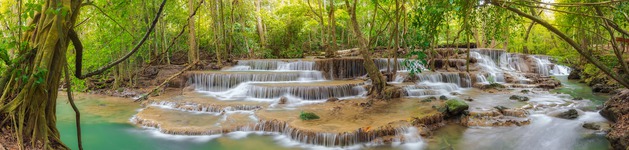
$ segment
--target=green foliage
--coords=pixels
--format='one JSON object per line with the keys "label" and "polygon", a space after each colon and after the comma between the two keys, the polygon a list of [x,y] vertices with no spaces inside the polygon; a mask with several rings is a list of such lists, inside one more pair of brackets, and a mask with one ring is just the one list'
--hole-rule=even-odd
{"label": "green foliage", "polygon": [[490,75],[487,79],[490,84],[495,84],[496,83],[495,78],[493,75]]}
{"label": "green foliage", "polygon": [[318,119],[321,118],[317,115],[311,112],[303,112],[303,110],[300,114],[300,119],[303,120],[311,120]]}

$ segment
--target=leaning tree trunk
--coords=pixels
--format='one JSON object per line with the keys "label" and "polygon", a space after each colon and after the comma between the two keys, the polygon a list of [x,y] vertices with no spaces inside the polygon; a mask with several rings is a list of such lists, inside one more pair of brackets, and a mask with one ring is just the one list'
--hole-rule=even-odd
{"label": "leaning tree trunk", "polygon": [[[195,22],[194,17],[191,17],[188,21],[189,30],[188,39],[189,48],[188,55],[188,63],[192,63],[198,61],[199,57],[198,47],[197,47],[195,31]],[[195,14],[194,3],[195,0],[189,0],[189,8],[188,6],[189,12],[189,16],[193,16]]]}
{"label": "leaning tree trunk", "polygon": [[328,42],[329,40],[329,45],[326,49],[326,52],[325,57],[328,58],[332,58],[336,57],[336,52],[337,48],[336,41],[336,28],[335,23],[336,23],[334,14],[335,10],[334,4],[334,0],[329,0],[330,10],[328,14],[329,20],[329,32],[330,36]]}
{"label": "leaning tree trunk", "polygon": [[61,73],[66,60],[64,60],[69,42],[68,33],[74,25],[82,2],[81,0],[51,0],[45,2],[40,13],[36,15],[30,24],[36,27],[26,32],[25,36],[20,41],[27,42],[28,46],[19,52],[19,62],[12,65],[13,70],[6,73],[0,82],[2,89],[2,96],[0,100],[0,127],[11,126],[16,133],[14,137],[17,139],[19,146],[24,147],[51,149],[69,149],[60,140],[59,132],[56,127],[56,103]]}
{"label": "leaning tree trunk", "polygon": [[345,0],[348,10],[350,14],[350,18],[351,26],[356,37],[359,43],[360,49],[360,53],[363,59],[365,69],[366,69],[369,76],[372,81],[372,88],[370,93],[374,96],[377,97],[383,92],[386,85],[386,81],[383,76],[379,69],[375,64],[373,60],[369,51],[369,44],[367,40],[363,36],[360,29],[356,16],[356,0],[354,0],[353,6],[350,6],[349,0]]}

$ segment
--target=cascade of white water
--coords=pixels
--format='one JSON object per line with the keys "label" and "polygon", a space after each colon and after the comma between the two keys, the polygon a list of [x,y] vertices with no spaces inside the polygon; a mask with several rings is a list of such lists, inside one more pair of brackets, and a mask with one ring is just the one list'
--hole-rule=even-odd
{"label": "cascade of white water", "polygon": [[552,75],[569,75],[571,71],[571,68],[561,65],[554,64],[552,69],[551,72]]}
{"label": "cascade of white water", "polygon": [[522,55],[518,54],[505,53],[500,56],[500,62],[499,60],[500,68],[501,68],[508,71],[514,71],[525,72],[529,72],[529,67],[526,63],[525,61],[522,57]]}
{"label": "cascade of white water", "polygon": [[[494,80],[489,82],[496,82],[503,83],[505,82],[504,73],[495,63],[491,56],[481,54],[481,53],[474,51],[473,51],[469,54],[474,58],[476,58],[478,62],[477,64],[482,70],[487,72],[489,76],[488,78],[489,78],[493,79]],[[486,52],[492,55],[497,55],[499,56],[495,56],[497,60],[501,57],[498,54],[498,52],[493,52],[496,50],[491,50],[490,52]]]}
{"label": "cascade of white water", "polygon": [[314,68],[315,62],[313,61],[304,61],[300,60],[296,61],[274,60],[240,60],[239,62],[238,60],[238,65],[228,69],[225,70],[228,71],[232,71],[253,70],[313,70]]}
{"label": "cascade of white water", "polygon": [[191,75],[191,81],[197,90],[206,91],[223,91],[231,89],[240,84],[244,82],[249,82],[254,81],[259,82],[282,81],[318,81],[324,80],[322,73],[317,71],[304,71],[300,72],[290,72],[268,73],[237,72],[228,72],[224,73],[212,72],[196,72]]}
{"label": "cascade of white water", "polygon": [[322,100],[327,99],[333,97],[341,98],[342,97],[357,96],[363,92],[361,88],[354,88],[358,85],[348,84],[347,85],[329,86],[310,86],[302,87],[298,86],[290,87],[259,86],[254,85],[249,87],[247,91],[247,96],[254,98],[267,99],[276,99],[286,95],[299,98],[305,100]]}
{"label": "cascade of white water", "polygon": [[396,132],[399,134],[393,139],[392,145],[395,147],[403,147],[406,149],[422,149],[422,146],[423,148],[425,144],[422,139],[422,138],[419,134],[417,127],[401,127],[403,128],[398,128]]}
{"label": "cascade of white water", "polygon": [[550,71],[551,65],[554,65],[548,59],[548,57],[536,56],[530,56],[531,59],[534,60],[535,64],[537,69],[536,68],[536,73],[537,73],[543,76],[548,76],[550,75]]}
{"label": "cascade of white water", "polygon": [[469,75],[470,74],[464,73],[463,74],[456,72],[439,72],[435,73],[425,72],[427,73],[423,73],[417,74],[418,80],[418,81],[422,82],[443,83],[451,83],[457,85],[461,87],[470,87],[472,86],[471,79]]}

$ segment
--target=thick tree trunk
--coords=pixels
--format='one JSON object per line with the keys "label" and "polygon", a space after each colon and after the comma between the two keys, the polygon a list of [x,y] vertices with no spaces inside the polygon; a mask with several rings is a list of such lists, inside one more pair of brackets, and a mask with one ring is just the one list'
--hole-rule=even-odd
{"label": "thick tree trunk", "polygon": [[330,6],[330,10],[328,14],[329,20],[329,32],[330,36],[329,41],[329,45],[326,50],[326,58],[332,58],[336,57],[337,44],[336,43],[336,29],[335,22],[336,24],[334,13],[335,11],[334,0],[331,0],[328,2]]}
{"label": "thick tree trunk", "polygon": [[[255,4],[256,4],[256,27],[257,29],[260,42],[260,47],[263,48],[266,46],[266,41],[263,27],[261,15],[261,0],[257,0]],[[254,58],[255,57],[254,54],[252,50],[250,50],[250,58]]]}
{"label": "thick tree trunk", "polygon": [[[47,149],[68,149],[61,141],[56,125],[56,102],[61,74],[65,64],[65,56],[69,42],[68,33],[74,25],[82,2],[81,0],[52,0],[46,1],[41,12],[48,12],[54,10],[67,10],[66,14],[58,13],[40,13],[34,18],[30,24],[35,26],[35,28],[26,32],[25,36],[21,40],[29,45],[26,50],[20,52],[19,56],[25,58],[20,62],[14,64],[12,68],[17,68],[21,71],[8,72],[9,76],[3,76],[2,82],[7,84],[2,86],[3,93],[0,103],[0,127],[12,126],[16,132],[14,137],[18,140],[18,144],[23,147],[41,147]],[[19,77],[22,80],[12,80]]]}
{"label": "thick tree trunk", "polygon": [[363,36],[361,32],[360,27],[357,21],[356,14],[356,0],[354,0],[353,6],[350,6],[349,0],[345,0],[348,10],[350,14],[350,23],[357,40],[358,40],[360,48],[360,53],[363,59],[364,65],[372,82],[372,88],[370,93],[374,96],[378,97],[383,91],[386,85],[386,81],[371,57],[369,50],[369,45],[367,41]]}
{"label": "thick tree trunk", "polygon": [[[189,49],[188,54],[188,63],[192,63],[198,61],[198,49],[196,41],[195,28],[195,21],[194,17],[189,19],[188,20],[188,25],[189,29],[188,40]],[[194,13],[194,1],[196,0],[189,0],[189,8],[188,6],[189,12],[189,16],[190,16],[194,15],[195,11]]]}

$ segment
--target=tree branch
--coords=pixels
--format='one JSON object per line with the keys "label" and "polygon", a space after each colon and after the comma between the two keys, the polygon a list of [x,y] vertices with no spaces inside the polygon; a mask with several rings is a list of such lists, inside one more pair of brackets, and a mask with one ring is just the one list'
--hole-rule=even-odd
{"label": "tree branch", "polygon": [[[619,50],[618,46],[615,40],[614,32],[613,31],[610,27],[611,26],[608,20],[603,20],[605,19],[601,20],[604,22],[603,26],[608,32],[610,36],[611,42],[613,49],[614,53],[622,67],[625,73],[629,73],[629,67],[626,62],[625,62],[621,52],[621,50]],[[595,7],[596,13],[600,16],[604,16],[603,12],[601,11],[599,7]]]}
{"label": "tree branch", "polygon": [[594,65],[610,77],[612,78],[625,87],[629,87],[629,79],[622,77],[614,72],[591,55],[587,54],[585,48],[580,46],[580,45],[559,30],[545,21],[521,11],[518,9],[504,5],[495,1],[490,1],[491,4],[496,6],[501,7],[517,14],[520,16],[524,17],[536,22],[555,34],[565,41],[575,49],[581,56],[585,57],[588,61]]}
{"label": "tree branch", "polygon": [[92,6],[94,7],[104,15],[111,20],[117,25],[130,35],[135,39],[136,37],[123,26],[120,24],[114,19],[110,16],[103,10],[99,7],[91,2],[82,4],[84,6]]}
{"label": "tree branch", "polygon": [[[164,7],[166,3],[166,0],[163,0],[159,8],[157,13],[152,22],[152,24],[139,43],[137,43],[131,51],[121,58],[102,67],[96,70],[97,71],[90,72],[84,75],[74,73],[77,75],[80,75],[76,78],[83,79],[96,75],[101,74],[105,71],[114,66],[129,58],[132,55],[139,50],[139,49],[148,38],[148,37],[151,33],[155,27],[163,11]],[[80,72],[81,66],[75,66],[75,67],[80,70],[77,71]]]}

